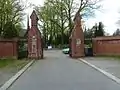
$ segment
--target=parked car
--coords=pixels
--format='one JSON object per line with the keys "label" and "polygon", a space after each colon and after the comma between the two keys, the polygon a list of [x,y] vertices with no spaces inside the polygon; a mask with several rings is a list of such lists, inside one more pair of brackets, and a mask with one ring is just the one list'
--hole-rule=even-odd
{"label": "parked car", "polygon": [[48,46],[48,50],[51,50],[52,48],[52,46]]}
{"label": "parked car", "polygon": [[71,49],[67,48],[66,48],[61,51],[65,54],[69,54],[69,50]]}

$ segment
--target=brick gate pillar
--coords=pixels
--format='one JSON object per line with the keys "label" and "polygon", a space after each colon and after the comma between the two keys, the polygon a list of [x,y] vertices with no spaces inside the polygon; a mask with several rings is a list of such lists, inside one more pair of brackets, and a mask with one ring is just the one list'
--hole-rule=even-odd
{"label": "brick gate pillar", "polygon": [[42,39],[41,34],[37,26],[38,24],[38,18],[35,12],[36,11],[33,11],[30,17],[31,19],[31,27],[29,31],[28,29],[28,58],[31,59],[41,59],[43,56]]}
{"label": "brick gate pillar", "polygon": [[74,20],[74,27],[71,33],[70,40],[70,56],[74,58],[78,58],[84,56],[85,56],[84,51],[84,35],[81,24],[81,17],[79,13],[76,13]]}

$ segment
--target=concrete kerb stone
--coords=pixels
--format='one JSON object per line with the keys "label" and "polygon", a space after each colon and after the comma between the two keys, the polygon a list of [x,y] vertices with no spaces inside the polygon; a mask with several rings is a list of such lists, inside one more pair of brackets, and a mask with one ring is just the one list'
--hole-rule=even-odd
{"label": "concrete kerb stone", "polygon": [[2,86],[1,85],[0,90],[6,90],[19,78],[31,65],[36,61],[34,60],[33,60],[30,62],[18,72],[11,78]]}
{"label": "concrete kerb stone", "polygon": [[114,81],[119,84],[120,84],[120,79],[117,77],[109,73],[104,70],[101,69],[90,63],[85,60],[80,58],[79,60],[86,64],[90,66],[96,70],[100,72],[106,76]]}

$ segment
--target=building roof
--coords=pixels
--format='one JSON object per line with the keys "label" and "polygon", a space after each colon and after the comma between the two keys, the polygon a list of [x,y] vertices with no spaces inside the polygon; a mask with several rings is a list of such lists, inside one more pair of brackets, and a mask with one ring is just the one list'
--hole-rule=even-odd
{"label": "building roof", "polygon": [[0,38],[0,42],[11,42],[16,41],[16,42],[20,39],[16,38],[6,39],[4,38]]}
{"label": "building roof", "polygon": [[30,17],[30,18],[34,18],[35,16],[36,20],[39,20],[35,11],[34,9]]}
{"label": "building roof", "polygon": [[119,40],[120,38],[120,36],[102,36],[104,37],[98,37],[92,39],[94,40]]}
{"label": "building roof", "polygon": [[78,11],[75,15],[74,19],[73,19],[75,22],[76,18],[80,17],[78,18],[82,19],[82,18],[79,12]]}

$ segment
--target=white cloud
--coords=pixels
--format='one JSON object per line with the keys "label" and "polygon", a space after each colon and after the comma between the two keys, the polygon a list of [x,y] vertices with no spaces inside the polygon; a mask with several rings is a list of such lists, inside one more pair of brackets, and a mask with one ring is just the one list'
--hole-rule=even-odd
{"label": "white cloud", "polygon": [[[106,33],[107,32],[111,34],[118,28],[118,25],[116,25],[117,20],[120,18],[120,13],[118,13],[118,12],[120,8],[120,0],[104,0],[101,2],[102,6],[102,10],[100,11],[96,11],[96,15],[95,18],[91,18],[87,20],[86,21],[86,26],[88,27],[92,27],[97,21],[97,23],[101,21],[102,21],[105,26]],[[43,5],[43,4],[45,0],[27,0],[30,2],[36,5]],[[31,14],[31,13],[33,9],[31,8],[26,11],[26,12],[30,14]]]}
{"label": "white cloud", "polygon": [[[24,21],[23,22],[25,26],[23,27],[26,28],[27,28],[27,17],[28,13],[30,16],[33,10],[33,7],[30,7],[32,8],[27,8],[29,9],[25,10],[26,15],[27,14],[24,18]],[[28,1],[28,5],[30,3],[37,5],[41,5],[41,7],[44,3],[44,0],[27,0]],[[23,1],[27,1],[25,0],[23,0]],[[30,24],[31,24],[31,23],[30,22]]]}
{"label": "white cloud", "polygon": [[[41,5],[41,7],[44,3],[44,0],[28,0],[28,3],[31,3],[35,5]],[[33,10],[33,7],[30,8],[25,11],[25,12],[29,14],[31,14]]]}
{"label": "white cloud", "polygon": [[43,5],[44,4],[44,0],[29,0],[30,2],[36,5]]}
{"label": "white cloud", "polygon": [[86,25],[89,27],[93,26],[97,21],[97,23],[101,21],[102,21],[105,26],[105,31],[111,34],[118,28],[118,24],[117,26],[116,23],[120,16],[120,13],[118,13],[120,7],[119,2],[120,4],[120,0],[104,0],[100,3],[103,5],[101,13],[100,11],[96,11],[96,17],[94,18],[89,19],[86,21]]}

